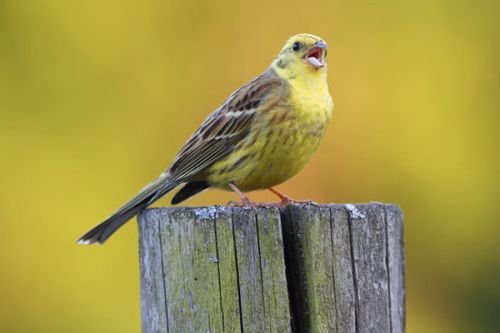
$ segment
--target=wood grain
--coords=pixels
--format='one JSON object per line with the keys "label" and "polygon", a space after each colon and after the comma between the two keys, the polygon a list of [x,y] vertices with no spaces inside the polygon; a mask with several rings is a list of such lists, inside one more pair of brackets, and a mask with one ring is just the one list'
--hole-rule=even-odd
{"label": "wood grain", "polygon": [[139,217],[140,247],[142,333],[174,332],[256,332],[296,333],[319,332],[390,332],[401,333],[405,331],[405,300],[403,226],[402,214],[397,206],[374,203],[363,205],[321,205],[305,204],[274,208],[232,208],[228,207],[164,208],[146,210]]}

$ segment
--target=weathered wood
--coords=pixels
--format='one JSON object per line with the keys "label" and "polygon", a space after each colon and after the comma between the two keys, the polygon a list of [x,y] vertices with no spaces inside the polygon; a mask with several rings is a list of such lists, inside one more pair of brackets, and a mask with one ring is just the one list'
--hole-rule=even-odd
{"label": "weathered wood", "polygon": [[224,328],[223,332],[239,332],[241,328],[240,306],[239,299],[239,280],[236,272],[235,251],[233,232],[232,213],[231,209],[217,209],[216,224],[217,245],[218,253],[218,263],[221,298],[221,310],[224,324]]}
{"label": "weathered wood", "polygon": [[302,209],[302,206],[291,206],[283,210],[282,222],[284,222],[286,261],[288,272],[289,290],[292,300],[293,328],[295,332],[336,332],[336,318],[335,291],[333,275],[333,267],[332,238],[330,219],[330,213],[328,207],[318,207],[314,209]]}
{"label": "weathered wood", "polygon": [[351,244],[354,273],[356,304],[356,327],[361,332],[391,332],[389,312],[388,273],[386,249],[387,250],[384,216],[384,210],[382,206],[374,205],[350,207],[349,222],[351,237]]}
{"label": "weathered wood", "polygon": [[332,231],[332,236],[334,263],[333,269],[334,275],[336,309],[337,323],[336,332],[356,332],[355,315],[355,296],[352,265],[351,248],[348,213],[344,207],[335,206],[331,206],[330,211]]}
{"label": "weathered wood", "polygon": [[164,210],[162,215],[161,210],[149,210],[147,213],[147,227],[141,228],[139,243],[139,251],[141,263],[140,267],[141,285],[141,310],[143,318],[148,318],[142,321],[142,332],[168,332],[166,307],[167,301],[165,297],[163,276],[164,276],[163,254],[160,239],[160,223],[164,218],[168,218]]}
{"label": "weathered wood", "polygon": [[290,309],[288,301],[288,294],[285,271],[284,252],[280,213],[278,209],[258,209],[256,216],[256,226],[258,230],[258,240],[260,256],[260,267],[262,274],[264,308],[267,315],[266,319],[268,327],[262,332],[288,332],[290,329]]}
{"label": "weathered wood", "polygon": [[393,332],[403,332],[405,328],[405,284],[404,259],[403,214],[397,206],[392,205],[385,206],[388,249],[389,282],[390,288],[391,323]]}
{"label": "weathered wood", "polygon": [[275,209],[265,210],[261,209],[235,208],[233,212],[233,223],[236,253],[237,272],[239,277],[239,288],[241,305],[240,309],[242,321],[242,332],[287,332],[290,322],[282,241],[279,210]]}
{"label": "weathered wood", "polygon": [[396,206],[379,204],[359,205],[312,205],[308,204],[274,208],[231,208],[225,207],[148,209],[139,216],[140,244],[142,333],[161,332],[257,332],[301,332],[404,332],[405,313],[403,233],[402,214]]}

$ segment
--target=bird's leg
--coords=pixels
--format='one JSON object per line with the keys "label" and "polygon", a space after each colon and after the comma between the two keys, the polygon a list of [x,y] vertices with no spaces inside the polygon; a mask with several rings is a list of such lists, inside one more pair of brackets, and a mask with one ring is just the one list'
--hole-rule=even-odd
{"label": "bird's leg", "polygon": [[237,202],[231,201],[230,200],[229,205],[240,205],[242,204],[244,206],[252,206],[253,204],[247,196],[241,191],[239,189],[232,181],[231,183],[230,181],[229,186],[233,191],[237,193],[240,198],[242,202],[241,204]]}
{"label": "bird's leg", "polygon": [[281,199],[281,203],[284,204],[289,204],[294,202],[294,200],[289,197],[285,194],[278,190],[274,188],[270,187],[269,190],[270,191],[276,195]]}
{"label": "bird's leg", "polygon": [[283,205],[292,204],[309,203],[313,203],[312,201],[308,200],[295,200],[291,198],[285,194],[278,190],[272,187],[271,187],[267,189],[276,195],[281,199],[281,204]]}

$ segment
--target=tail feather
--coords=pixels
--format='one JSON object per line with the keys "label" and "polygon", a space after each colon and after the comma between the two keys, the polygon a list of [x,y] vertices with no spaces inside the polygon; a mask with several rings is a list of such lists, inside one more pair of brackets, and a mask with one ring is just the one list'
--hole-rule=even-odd
{"label": "tail feather", "polygon": [[82,236],[77,242],[81,244],[103,243],[120,227],[124,224],[131,218],[137,214],[148,205],[142,204],[144,205],[139,205],[135,208],[127,211],[123,214],[117,215],[113,215],[100,224],[95,227]]}
{"label": "tail feather", "polygon": [[82,236],[77,242],[83,244],[103,243],[119,228],[129,220],[161,197],[166,194],[179,185],[179,182],[172,180],[167,174],[163,174],[158,178],[149,184],[136,196],[120,208],[111,216],[103,222],[92,229]]}

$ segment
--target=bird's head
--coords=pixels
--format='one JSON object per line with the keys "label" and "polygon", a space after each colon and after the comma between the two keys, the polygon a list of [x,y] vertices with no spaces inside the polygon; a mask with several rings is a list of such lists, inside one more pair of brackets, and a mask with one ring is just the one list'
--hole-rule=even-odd
{"label": "bird's head", "polygon": [[292,79],[300,75],[326,75],[327,69],[326,59],[327,51],[327,44],[320,38],[316,36],[304,33],[292,36],[285,44],[279,54],[273,62],[272,66],[280,75],[290,79]]}

